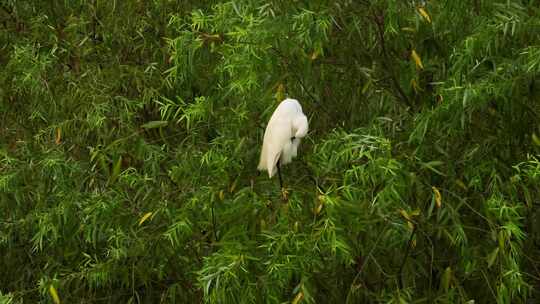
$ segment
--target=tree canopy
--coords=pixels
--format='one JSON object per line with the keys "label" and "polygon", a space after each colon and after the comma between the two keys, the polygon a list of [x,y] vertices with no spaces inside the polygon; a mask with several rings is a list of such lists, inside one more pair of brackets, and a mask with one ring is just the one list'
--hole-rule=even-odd
{"label": "tree canopy", "polygon": [[[532,303],[540,300],[540,8],[535,0],[327,0],[263,1],[110,0],[30,1],[0,0],[0,161],[0,303],[510,303]],[[282,194],[277,180],[256,172],[265,125],[279,102],[288,96],[299,100],[310,122],[310,132],[299,147],[299,157],[282,169],[286,191]]]}

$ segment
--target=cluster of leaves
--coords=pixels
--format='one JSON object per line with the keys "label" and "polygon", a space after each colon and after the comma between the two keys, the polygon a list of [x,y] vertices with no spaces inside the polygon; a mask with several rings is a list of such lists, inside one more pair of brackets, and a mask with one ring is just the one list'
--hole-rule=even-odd
{"label": "cluster of leaves", "polygon": [[[85,0],[54,2],[0,0],[0,142],[0,303],[38,302],[219,303],[523,303],[540,299],[537,289],[540,284],[540,9],[534,0],[344,1],[107,1]],[[255,172],[265,124],[278,102],[287,96],[299,99],[310,120],[310,134],[301,145],[300,158],[283,168],[287,191],[281,194],[277,182]]]}

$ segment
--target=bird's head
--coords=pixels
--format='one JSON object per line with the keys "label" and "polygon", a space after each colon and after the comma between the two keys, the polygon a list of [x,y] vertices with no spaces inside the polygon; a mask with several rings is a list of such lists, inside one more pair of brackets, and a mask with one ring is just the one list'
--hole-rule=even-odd
{"label": "bird's head", "polygon": [[295,117],[292,122],[292,129],[293,137],[296,138],[302,138],[306,136],[308,131],[308,121],[306,116],[302,114],[300,114]]}

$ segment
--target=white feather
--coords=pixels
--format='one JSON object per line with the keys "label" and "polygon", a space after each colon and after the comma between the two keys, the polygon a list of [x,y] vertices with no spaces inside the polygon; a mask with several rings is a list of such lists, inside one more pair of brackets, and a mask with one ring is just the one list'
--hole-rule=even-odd
{"label": "white feather", "polygon": [[275,174],[277,167],[277,162],[280,161],[280,165],[284,165],[291,162],[293,157],[297,157],[297,150],[302,138],[306,136],[308,131],[308,124],[307,117],[303,114],[301,105],[296,99],[284,99],[278,106],[271,117],[265,131],[262,150],[258,169],[263,171],[267,170],[270,178]]}

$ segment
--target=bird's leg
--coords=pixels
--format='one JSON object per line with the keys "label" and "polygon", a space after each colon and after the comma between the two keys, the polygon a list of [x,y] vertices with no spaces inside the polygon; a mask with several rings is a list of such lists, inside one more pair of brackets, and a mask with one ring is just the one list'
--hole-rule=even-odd
{"label": "bird's leg", "polygon": [[280,185],[280,189],[283,189],[282,176],[281,177],[280,166],[280,161],[278,160],[277,164],[277,168],[278,174]]}
{"label": "bird's leg", "polygon": [[280,164],[279,159],[277,163],[277,168],[280,185],[280,187],[282,198],[285,201],[289,200],[288,199],[288,192],[283,186],[283,184],[280,169]]}

